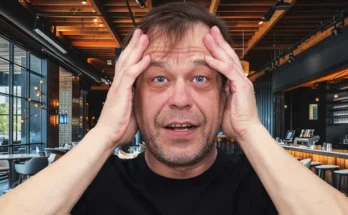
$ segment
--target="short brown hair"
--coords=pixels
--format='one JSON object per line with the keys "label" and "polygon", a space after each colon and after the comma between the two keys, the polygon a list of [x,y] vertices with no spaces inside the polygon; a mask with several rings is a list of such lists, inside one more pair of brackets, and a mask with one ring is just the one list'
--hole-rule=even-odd
{"label": "short brown hair", "polygon": [[193,28],[195,24],[202,23],[206,25],[210,28],[216,25],[220,30],[225,40],[231,44],[231,39],[228,32],[228,29],[224,22],[218,18],[214,15],[210,14],[205,8],[192,3],[176,2],[174,3],[168,3],[157,7],[152,10],[144,16],[138,24],[123,41],[122,46],[124,49],[127,46],[132,36],[134,31],[138,28],[142,30],[146,34],[148,34],[150,41],[154,40],[157,36],[165,36],[167,44],[166,48],[170,49],[180,42],[183,37],[188,30]]}

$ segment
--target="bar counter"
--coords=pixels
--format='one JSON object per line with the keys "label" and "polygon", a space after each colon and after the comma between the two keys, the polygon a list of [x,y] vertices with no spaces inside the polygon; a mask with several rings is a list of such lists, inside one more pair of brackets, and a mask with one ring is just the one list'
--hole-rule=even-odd
{"label": "bar counter", "polygon": [[[316,161],[320,162],[324,165],[325,164],[332,165],[336,165],[340,167],[340,169],[348,169],[348,150],[342,149],[332,149],[332,151],[327,151],[321,150],[321,148],[317,146],[319,148],[315,149],[312,149],[295,146],[287,145],[281,145],[284,149],[288,151],[291,155],[295,157],[299,157],[301,159],[311,158],[313,160],[311,161]],[[346,191],[344,192],[348,193],[348,177],[342,177],[341,186],[341,191]],[[327,181],[331,183],[331,176],[327,175],[326,176]],[[331,174],[332,173],[327,173],[327,174]]]}

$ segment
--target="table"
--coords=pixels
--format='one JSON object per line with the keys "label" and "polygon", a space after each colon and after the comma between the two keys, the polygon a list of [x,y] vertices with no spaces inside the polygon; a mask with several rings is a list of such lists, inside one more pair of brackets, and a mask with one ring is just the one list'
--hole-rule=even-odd
{"label": "table", "polygon": [[9,187],[12,188],[12,177],[13,167],[15,163],[16,160],[26,160],[30,159],[34,157],[40,157],[40,155],[36,154],[7,154],[5,155],[0,155],[0,160],[8,160],[9,162]]}

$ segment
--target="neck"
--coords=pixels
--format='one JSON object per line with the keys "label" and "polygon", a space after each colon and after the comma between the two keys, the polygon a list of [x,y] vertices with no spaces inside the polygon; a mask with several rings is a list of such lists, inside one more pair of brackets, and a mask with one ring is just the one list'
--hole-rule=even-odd
{"label": "neck", "polygon": [[171,167],[157,160],[152,154],[152,153],[147,150],[145,150],[145,159],[148,166],[155,173],[164,177],[176,179],[186,179],[195,177],[202,174],[203,173],[212,166],[217,156],[217,150],[215,146],[213,149],[203,160],[196,164],[191,166],[183,167]]}

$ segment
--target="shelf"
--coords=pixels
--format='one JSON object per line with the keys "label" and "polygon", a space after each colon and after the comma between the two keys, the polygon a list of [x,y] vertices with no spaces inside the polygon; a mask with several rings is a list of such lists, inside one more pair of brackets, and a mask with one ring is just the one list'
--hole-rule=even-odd
{"label": "shelf", "polygon": [[348,115],[341,115],[339,116],[327,116],[327,118],[348,118]]}
{"label": "shelf", "polygon": [[339,90],[331,89],[333,90],[328,90],[325,92],[334,94],[336,93],[343,92],[348,92],[348,87],[347,89]]}
{"label": "shelf", "polygon": [[338,101],[328,101],[327,104],[337,104],[344,103],[348,103],[348,97],[347,99]]}
{"label": "shelf", "polygon": [[347,108],[343,108],[331,109],[327,110],[330,112],[340,111],[344,111],[348,110],[348,106]]}

